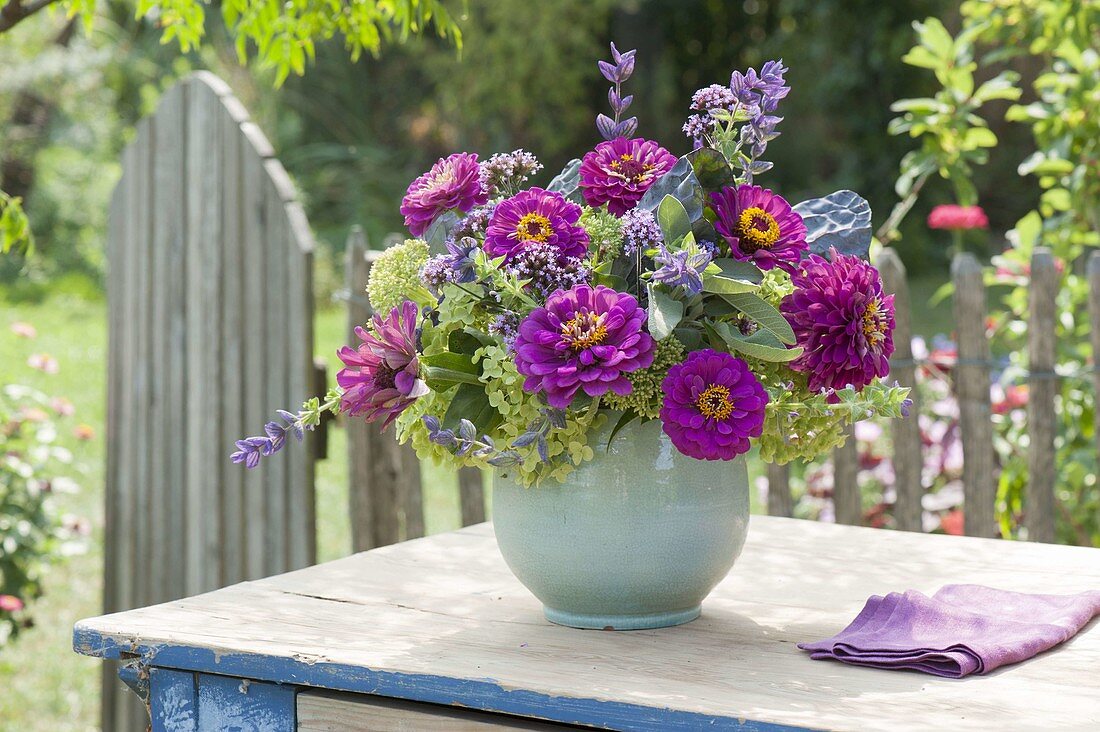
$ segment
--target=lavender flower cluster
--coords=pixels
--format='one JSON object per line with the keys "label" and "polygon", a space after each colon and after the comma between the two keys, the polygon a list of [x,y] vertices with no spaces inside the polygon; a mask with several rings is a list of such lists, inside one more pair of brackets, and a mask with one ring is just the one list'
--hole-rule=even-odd
{"label": "lavender flower cluster", "polygon": [[567,290],[576,285],[588,282],[589,271],[581,257],[563,255],[559,248],[547,243],[531,243],[504,265],[505,271],[519,279],[528,281],[527,288],[540,302],[558,290]]}
{"label": "lavender flower cluster", "polygon": [[293,435],[300,443],[303,439],[304,432],[298,416],[280,408],[276,413],[283,422],[269,421],[264,428],[264,435],[243,438],[234,442],[237,450],[231,454],[231,461],[236,464],[243,464],[248,468],[255,468],[259,463],[262,457],[268,457],[280,451],[286,443],[288,435]]}
{"label": "lavender flower cluster", "polygon": [[481,184],[491,198],[502,196],[512,196],[519,192],[530,177],[544,168],[534,155],[520,148],[509,153],[494,154],[490,159],[481,163]]}
{"label": "lavender flower cluster", "polygon": [[621,219],[621,231],[623,242],[623,254],[632,256],[637,252],[653,248],[661,244],[664,240],[661,229],[653,213],[645,209],[635,208],[623,215]]}

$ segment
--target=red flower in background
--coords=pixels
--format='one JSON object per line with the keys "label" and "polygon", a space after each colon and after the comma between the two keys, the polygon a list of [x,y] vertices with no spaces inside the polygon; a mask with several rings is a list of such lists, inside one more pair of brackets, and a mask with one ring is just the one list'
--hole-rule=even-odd
{"label": "red flower in background", "polygon": [[983,209],[977,206],[940,205],[933,208],[927,219],[927,226],[932,229],[958,230],[977,229],[988,229],[988,219]]}

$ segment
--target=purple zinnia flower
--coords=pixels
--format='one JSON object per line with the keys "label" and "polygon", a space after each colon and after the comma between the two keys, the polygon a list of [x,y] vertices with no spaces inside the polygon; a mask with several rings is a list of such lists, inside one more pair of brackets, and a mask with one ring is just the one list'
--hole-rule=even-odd
{"label": "purple zinnia flower", "polygon": [[565,199],[561,194],[534,187],[501,202],[496,208],[486,230],[484,249],[491,257],[505,256],[507,262],[531,244],[548,244],[558,249],[563,256],[582,257],[586,254],[589,243],[588,233],[577,223],[582,213],[580,206]]}
{"label": "purple zinnia flower", "polygon": [[356,326],[355,333],[364,342],[355,349],[345,345],[337,355],[346,366],[337,373],[337,382],[344,391],[341,401],[341,410],[353,415],[364,414],[366,421],[371,422],[384,418],[383,430],[417,398],[427,393],[427,385],[419,377],[416,330],[419,313],[418,307],[414,302],[406,300],[385,319],[377,312],[372,318],[372,332]]}
{"label": "purple zinnia flower", "polygon": [[820,256],[811,254],[801,271],[791,277],[796,290],[782,301],[780,309],[795,331],[797,343],[805,352],[790,364],[793,369],[806,373],[810,390],[842,389],[851,384],[858,391],[876,378],[888,375],[889,358],[894,349],[892,334],[895,322],[893,295],[884,295],[879,273],[874,267],[855,256],[842,255],[832,250],[832,262]]}
{"label": "purple zinnia flower", "polygon": [[703,460],[730,460],[750,450],[749,438],[761,436],[766,406],[769,400],[768,394],[744,361],[729,354],[707,349],[692,352],[684,362],[671,367],[662,384],[664,398],[660,416],[664,430],[678,450],[687,456]]}
{"label": "purple zinnia flower", "polygon": [[580,183],[585,202],[591,207],[598,207],[606,203],[610,212],[618,217],[633,208],[653,183],[676,164],[677,158],[657,143],[639,138],[628,139],[620,137],[613,140],[602,142],[584,156],[580,169]]}
{"label": "purple zinnia flower", "polygon": [[404,216],[404,223],[414,236],[421,236],[440,213],[453,209],[464,212],[487,202],[488,196],[481,183],[481,171],[476,153],[457,153],[438,160],[428,172],[415,179],[409,186],[400,206],[400,211]]}
{"label": "purple zinnia flower", "polygon": [[703,288],[703,272],[713,259],[711,253],[695,245],[676,251],[670,251],[662,244],[658,253],[654,258],[654,263],[660,267],[653,271],[652,280],[671,287],[682,287],[690,297],[699,294]]}
{"label": "purple zinnia flower", "polygon": [[714,224],[717,231],[726,241],[735,259],[751,262],[764,271],[777,267],[793,274],[797,269],[801,253],[807,249],[806,236],[807,230],[802,218],[785,199],[769,190],[753,185],[742,184],[736,187],[724,187],[720,191],[711,193],[711,204],[717,218]]}
{"label": "purple zinnia flower", "polygon": [[559,291],[548,298],[545,306],[534,309],[520,325],[514,346],[517,370],[526,377],[524,389],[532,393],[545,392],[550,407],[567,408],[579,389],[594,398],[610,391],[620,395],[630,394],[632,387],[624,374],[650,366],[653,361],[655,345],[653,338],[643,330],[647,315],[632,296],[603,286],[578,285],[566,291]]}

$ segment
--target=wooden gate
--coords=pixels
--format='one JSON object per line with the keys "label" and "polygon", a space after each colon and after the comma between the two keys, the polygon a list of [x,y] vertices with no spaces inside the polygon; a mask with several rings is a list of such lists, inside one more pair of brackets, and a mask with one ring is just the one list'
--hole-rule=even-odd
{"label": "wooden gate", "polygon": [[[222,80],[202,71],[177,84],[164,95],[154,115],[142,121],[123,158],[123,174],[111,200],[108,253],[109,353],[105,608],[110,612],[161,602],[308,565],[315,560],[314,450],[286,450],[250,472],[228,462],[234,439],[262,426],[278,407],[294,409],[316,388],[313,361],[312,235],[288,177],[269,144]],[[106,730],[143,730],[148,720],[108,667],[104,681],[103,726]]]}

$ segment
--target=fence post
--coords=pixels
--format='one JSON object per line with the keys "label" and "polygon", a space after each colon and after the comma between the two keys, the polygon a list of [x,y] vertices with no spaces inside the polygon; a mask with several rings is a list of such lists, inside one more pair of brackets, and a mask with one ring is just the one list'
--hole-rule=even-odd
{"label": "fence post", "polygon": [[[349,494],[353,548],[356,552],[400,541],[403,522],[406,537],[423,535],[422,509],[417,504],[420,500],[420,478],[419,463],[410,449],[397,444],[391,431],[383,435],[377,428],[361,419],[350,418],[348,422]],[[354,344],[359,340],[354,333],[355,326],[364,326],[372,314],[364,291],[374,254],[368,250],[366,237],[361,228],[355,226],[349,234],[346,253],[346,280],[348,293],[349,343]]]}
{"label": "fence post", "polygon": [[[1087,263],[1087,275],[1089,286],[1089,314],[1090,326],[1089,330],[1092,348],[1092,361],[1095,404],[1100,404],[1100,251],[1094,251],[1089,257]],[[1100,408],[1094,408],[1094,418],[1097,456],[1100,457]]]}
{"label": "fence post", "polygon": [[833,450],[833,497],[836,522],[841,524],[858,525],[862,524],[862,499],[858,481],[858,447],[854,436],[854,422],[846,428],[847,436],[845,444]]}
{"label": "fence post", "polygon": [[459,468],[458,475],[460,497],[461,519],[463,527],[486,521],[482,470],[474,467]]}
{"label": "fence post", "polygon": [[767,463],[768,492],[767,497],[767,510],[769,515],[789,517],[793,515],[793,501],[790,488],[790,464],[783,464]]}
{"label": "fence post", "polygon": [[1041,247],[1035,249],[1031,259],[1031,274],[1029,299],[1028,346],[1029,363],[1028,404],[1027,410],[1029,439],[1028,458],[1028,480],[1024,508],[1024,523],[1030,541],[1054,542],[1054,485],[1056,477],[1054,440],[1055,436],[1055,399],[1058,383],[1054,373],[1055,359],[1055,331],[1056,321],[1055,300],[1058,287],[1058,275],[1050,249]]}
{"label": "fence post", "polygon": [[973,254],[963,253],[956,256],[952,264],[952,277],[954,285],[954,312],[957,330],[958,360],[956,371],[956,388],[959,402],[961,435],[964,455],[964,531],[969,536],[994,537],[999,535],[995,517],[996,486],[990,399],[990,354],[985,325],[986,313],[985,290],[981,266]]}
{"label": "fence post", "polygon": [[912,403],[910,417],[892,420],[893,463],[894,467],[896,500],[894,508],[894,516],[898,530],[921,531],[923,485],[921,481],[922,445],[918,418],[919,412],[919,397],[916,391],[916,369],[912,352],[911,305],[905,267],[893,248],[884,248],[877,257],[876,264],[881,274],[886,292],[894,294],[895,326],[893,335],[894,351],[891,361],[891,375],[903,386],[910,387]]}

